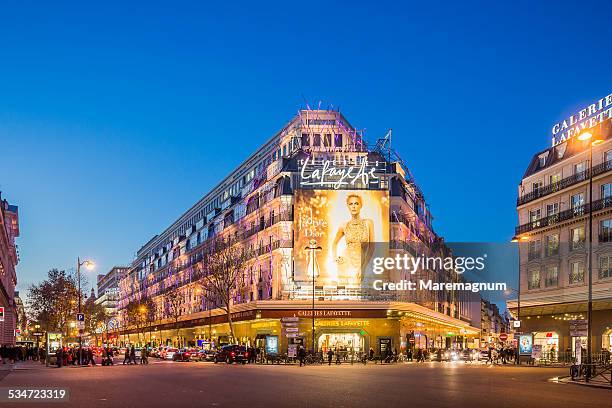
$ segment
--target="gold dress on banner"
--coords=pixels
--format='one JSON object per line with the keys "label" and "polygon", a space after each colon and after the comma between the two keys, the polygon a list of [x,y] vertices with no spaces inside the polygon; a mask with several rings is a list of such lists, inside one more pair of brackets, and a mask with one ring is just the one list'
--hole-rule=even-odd
{"label": "gold dress on banner", "polygon": [[348,282],[351,284],[359,284],[362,276],[363,260],[363,244],[369,242],[369,228],[366,220],[359,218],[352,219],[345,224],[344,229],[344,235],[346,248],[342,256],[343,260],[338,266],[338,280],[341,282]]}

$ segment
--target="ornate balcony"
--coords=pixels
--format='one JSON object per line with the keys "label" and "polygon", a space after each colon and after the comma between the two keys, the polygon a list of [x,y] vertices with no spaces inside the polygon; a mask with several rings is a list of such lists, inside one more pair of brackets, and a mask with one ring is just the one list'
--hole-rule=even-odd
{"label": "ornate balcony", "polygon": [[[543,186],[527,194],[521,196],[517,198],[517,207],[526,203],[559,191],[576,184],[589,179],[589,169],[565,178],[556,183],[550,184],[546,186]],[[599,164],[593,167],[593,177],[604,173],[608,171],[612,170],[612,160],[610,160]]]}
{"label": "ornate balcony", "polygon": [[[591,204],[587,203],[585,205],[567,210],[536,220],[520,225],[515,228],[515,234],[516,236],[538,229],[554,225],[568,220],[586,215],[589,213]],[[612,207],[612,197],[608,197],[597,200],[592,203],[593,208],[592,209],[593,212]]]}

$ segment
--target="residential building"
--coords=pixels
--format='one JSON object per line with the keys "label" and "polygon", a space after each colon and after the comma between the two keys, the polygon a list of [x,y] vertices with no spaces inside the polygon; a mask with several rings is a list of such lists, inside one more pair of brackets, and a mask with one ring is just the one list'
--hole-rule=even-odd
{"label": "residential building", "polygon": [[126,275],[130,267],[122,266],[114,266],[106,275],[100,274],[97,277],[97,289],[98,295],[94,302],[103,306],[109,316],[115,316],[117,313],[117,304],[119,297],[119,283]]}
{"label": "residential building", "polygon": [[19,235],[19,226],[18,207],[14,205],[9,204],[7,200],[2,198],[2,194],[0,192],[0,306],[4,310],[3,317],[0,321],[0,344],[7,345],[15,345],[15,333],[17,318],[17,313],[15,301],[15,287],[17,283],[17,277],[15,268],[19,261],[18,250],[15,240]]}
{"label": "residential building", "polygon": [[[562,142],[553,138],[553,146],[534,154],[519,185],[517,202],[518,224],[515,231],[515,239],[519,245],[520,271],[520,297],[509,302],[508,306],[514,317],[521,320],[520,332],[533,334],[533,344],[541,346],[545,355],[553,355],[561,351],[575,352],[577,341],[586,348],[586,331],[589,267],[589,237],[592,233],[592,287],[593,308],[592,321],[592,352],[597,353],[604,349],[611,350],[612,340],[612,120],[612,94],[560,124],[555,125],[553,131],[566,128],[572,122],[577,130],[563,135]],[[592,232],[589,229],[589,215],[592,211]],[[595,118],[592,122],[587,115],[591,115]],[[580,140],[592,135],[589,140]],[[592,192],[589,186],[592,177]]]}

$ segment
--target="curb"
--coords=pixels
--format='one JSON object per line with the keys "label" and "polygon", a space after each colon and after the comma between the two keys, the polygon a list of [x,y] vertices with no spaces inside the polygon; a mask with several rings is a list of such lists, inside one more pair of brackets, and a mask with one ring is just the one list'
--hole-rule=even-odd
{"label": "curb", "polygon": [[578,381],[573,381],[571,380],[571,376],[566,376],[562,377],[556,377],[556,381],[555,379],[549,379],[550,382],[554,382],[566,384],[573,384],[573,385],[589,387],[596,388],[612,390],[612,385],[608,385],[600,384],[589,382],[589,383]]}

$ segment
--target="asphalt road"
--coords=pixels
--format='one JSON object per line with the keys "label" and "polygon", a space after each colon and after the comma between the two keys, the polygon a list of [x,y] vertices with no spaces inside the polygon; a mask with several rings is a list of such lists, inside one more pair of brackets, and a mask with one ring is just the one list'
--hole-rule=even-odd
{"label": "asphalt road", "polygon": [[0,403],[0,406],[31,407],[51,406],[64,407],[172,407],[177,406],[196,407],[386,407],[510,407],[608,407],[612,398],[612,390],[590,388],[547,381],[553,377],[567,374],[567,369],[467,365],[462,363],[434,363],[385,365],[297,366],[233,365],[206,363],[182,363],[164,362],[153,360],[149,366],[136,366],[43,368],[34,363],[26,368],[13,371],[0,381],[0,387],[20,386],[43,387],[68,387],[71,394],[69,403],[48,404]]}

